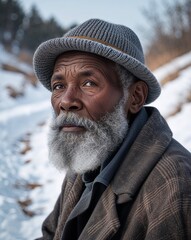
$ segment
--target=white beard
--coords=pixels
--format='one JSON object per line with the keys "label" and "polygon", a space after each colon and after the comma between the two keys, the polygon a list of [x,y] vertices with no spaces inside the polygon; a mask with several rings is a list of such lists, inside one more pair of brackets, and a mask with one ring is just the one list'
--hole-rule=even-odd
{"label": "white beard", "polygon": [[[128,123],[125,111],[124,110],[124,101],[120,101],[120,102],[112,113],[108,113],[97,122],[92,121],[86,118],[80,118],[77,114],[73,113],[64,113],[56,118],[57,117],[53,117],[50,128],[49,135],[48,143],[49,147],[49,159],[59,171],[65,169],[82,174],[86,172],[95,170],[97,168],[117,149],[124,139],[128,129]],[[73,124],[83,126],[85,127],[86,131],[82,133],[67,133],[62,130],[60,130],[66,122],[68,124]]]}

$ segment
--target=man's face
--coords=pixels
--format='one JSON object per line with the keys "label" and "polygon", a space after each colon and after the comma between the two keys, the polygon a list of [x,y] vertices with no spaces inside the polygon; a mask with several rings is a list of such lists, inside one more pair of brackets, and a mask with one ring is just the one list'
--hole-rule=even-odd
{"label": "man's face", "polygon": [[[104,115],[113,111],[115,106],[118,104],[123,95],[123,90],[116,72],[115,64],[113,62],[92,54],[81,52],[68,52],[58,58],[55,63],[53,74],[51,79],[52,95],[51,102],[56,115],[57,116],[63,112],[72,112],[77,114],[78,116],[87,118],[96,122]],[[63,131],[68,132],[78,132],[85,131],[85,129],[81,127],[73,125],[74,126],[63,126]]]}
{"label": "man's face", "polygon": [[68,52],[57,59],[51,81],[52,89],[52,103],[55,113],[51,124],[49,138],[49,154],[50,160],[59,170],[64,169],[68,169],[81,174],[87,171],[91,171],[99,167],[121,144],[128,130],[128,122],[125,110],[125,104],[127,96],[123,96],[123,89],[118,78],[115,68],[115,64],[110,61],[94,55],[86,53],[75,52]]}

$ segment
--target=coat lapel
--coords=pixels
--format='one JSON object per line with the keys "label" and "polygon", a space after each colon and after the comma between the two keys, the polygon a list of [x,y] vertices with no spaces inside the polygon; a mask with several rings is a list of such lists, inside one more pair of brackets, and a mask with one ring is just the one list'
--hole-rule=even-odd
{"label": "coat lapel", "polygon": [[83,191],[83,183],[80,175],[71,175],[66,177],[67,181],[65,185],[64,194],[62,201],[62,205],[60,207],[61,213],[59,217],[58,226],[55,235],[54,240],[60,240],[66,222],[71,212],[79,200],[81,195]]}
{"label": "coat lapel", "polygon": [[104,192],[101,197],[96,206],[87,224],[79,238],[79,240],[85,240],[83,239],[93,240],[97,239],[102,240],[111,239],[117,231],[120,226],[120,223],[118,217],[116,206],[116,195],[111,191],[111,187],[109,186]]}
{"label": "coat lapel", "polygon": [[[152,108],[152,113],[149,118],[147,122],[140,132],[121,165],[118,170],[112,182],[111,183],[113,192],[119,197],[117,203],[123,203],[134,197],[152,170],[168,147],[172,139],[172,133],[163,117],[159,114],[158,110]],[[147,111],[149,112],[151,108],[147,107]]]}

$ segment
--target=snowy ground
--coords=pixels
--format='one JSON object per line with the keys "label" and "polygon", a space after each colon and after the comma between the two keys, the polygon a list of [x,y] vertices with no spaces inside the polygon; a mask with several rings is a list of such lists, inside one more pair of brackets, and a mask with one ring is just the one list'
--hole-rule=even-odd
{"label": "snowy ground", "polygon": [[[60,190],[61,182],[64,178],[51,166],[49,166],[47,158],[46,136],[47,132],[47,120],[51,116],[50,93],[40,86],[34,87],[29,84],[25,84],[26,80],[23,74],[10,72],[0,69],[0,87],[1,91],[0,100],[0,166],[0,177],[1,181],[0,186],[0,239],[5,240],[30,240],[40,235],[40,226],[43,220],[53,206]],[[8,63],[28,73],[32,71],[31,67],[19,62],[15,57],[1,50],[0,60],[0,64]],[[6,86],[12,86],[18,91],[25,86],[24,95],[15,99],[9,97]]]}
{"label": "snowy ground", "polygon": [[[34,87],[28,84],[25,84],[26,80],[23,74],[17,73],[13,73],[0,69],[0,87],[1,91],[0,100],[0,178],[0,239],[5,240],[31,240],[40,235],[40,227],[43,220],[51,210],[59,193],[64,174],[58,172],[48,163],[46,141],[47,141],[48,121],[51,115],[50,94],[40,85]],[[174,137],[178,140],[191,151],[191,104],[188,100],[189,98],[191,102],[191,68],[185,68],[175,80],[164,85],[161,97],[155,102],[152,105],[157,107],[167,120],[174,133]],[[156,70],[155,74],[160,82],[165,77],[176,69],[181,69],[191,63],[191,53],[189,53]],[[28,73],[32,71],[31,67],[18,61],[15,57],[7,53],[1,47],[0,64],[8,63],[19,68]],[[24,95],[15,99],[10,98],[6,87],[10,85],[19,90],[25,86]]]}

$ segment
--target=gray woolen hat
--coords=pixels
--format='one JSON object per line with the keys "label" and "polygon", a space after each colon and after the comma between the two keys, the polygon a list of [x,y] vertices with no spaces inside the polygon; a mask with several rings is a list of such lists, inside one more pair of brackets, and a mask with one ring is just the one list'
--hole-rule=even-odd
{"label": "gray woolen hat", "polygon": [[148,86],[149,90],[147,99],[146,100],[146,104],[153,102],[160,94],[161,90],[160,86],[155,77],[148,68],[144,65],[144,56],[141,44],[136,34],[126,26],[114,24],[98,19],[90,19],[69,31],[62,37],[49,40],[40,45],[35,52],[33,62],[35,74],[40,81],[47,89],[51,91],[51,78],[56,58],[62,53],[70,51],[82,51],[96,54],[111,60],[121,65],[139,79],[144,81]]}

